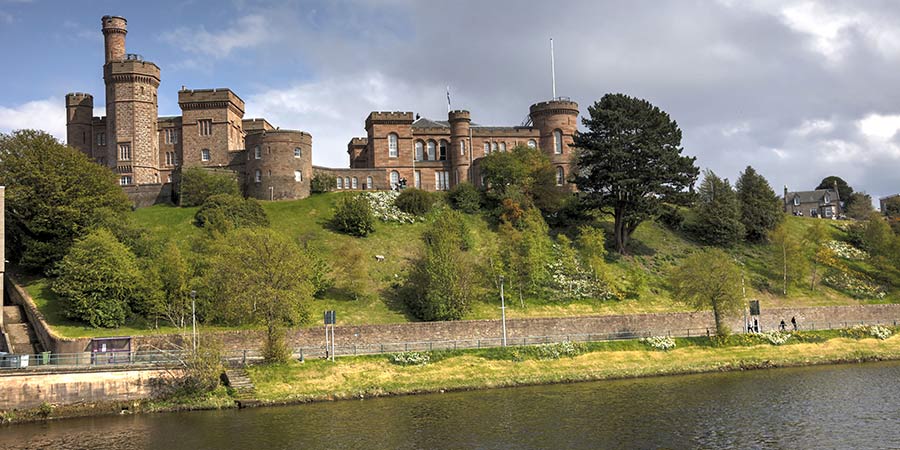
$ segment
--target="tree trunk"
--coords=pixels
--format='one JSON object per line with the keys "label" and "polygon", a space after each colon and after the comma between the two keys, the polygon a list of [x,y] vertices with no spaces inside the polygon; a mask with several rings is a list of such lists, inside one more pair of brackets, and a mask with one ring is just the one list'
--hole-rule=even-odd
{"label": "tree trunk", "polygon": [[617,252],[623,255],[627,254],[626,248],[627,240],[627,227],[625,222],[624,213],[620,208],[616,208],[614,212],[614,234]]}
{"label": "tree trunk", "polygon": [[724,325],[721,322],[722,319],[716,302],[713,302],[713,307],[714,319],[716,327],[716,332],[717,336],[719,335],[723,335],[723,329]]}

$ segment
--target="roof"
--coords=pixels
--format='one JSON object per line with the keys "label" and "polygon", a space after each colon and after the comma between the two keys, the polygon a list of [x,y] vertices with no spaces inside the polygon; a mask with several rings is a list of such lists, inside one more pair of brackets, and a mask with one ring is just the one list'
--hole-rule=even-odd
{"label": "roof", "polygon": [[436,121],[428,119],[429,118],[420,117],[413,122],[412,125],[413,128],[449,128],[450,126],[448,121]]}
{"label": "roof", "polygon": [[[799,203],[812,203],[827,204],[834,200],[838,199],[838,196],[833,189],[817,189],[819,190],[808,191],[788,192],[785,199],[789,202],[793,202],[795,198],[799,198]],[[825,201],[826,193],[829,201]]]}

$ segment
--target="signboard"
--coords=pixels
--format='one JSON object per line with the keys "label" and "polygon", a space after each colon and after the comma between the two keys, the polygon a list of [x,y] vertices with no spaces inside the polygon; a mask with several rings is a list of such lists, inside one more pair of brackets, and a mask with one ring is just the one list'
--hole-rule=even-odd
{"label": "signboard", "polygon": [[328,310],[330,311],[325,311],[324,316],[324,324],[327,325],[335,325],[336,323],[336,315],[334,310]]}
{"label": "signboard", "polygon": [[753,316],[759,316],[760,314],[760,308],[759,301],[757,300],[751,300],[749,303],[750,311],[750,315]]}

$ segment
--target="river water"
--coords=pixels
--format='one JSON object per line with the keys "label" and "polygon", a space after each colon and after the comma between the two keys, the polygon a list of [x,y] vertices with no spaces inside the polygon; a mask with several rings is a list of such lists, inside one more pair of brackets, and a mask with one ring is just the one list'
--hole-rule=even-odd
{"label": "river water", "polygon": [[299,449],[303,448],[420,449],[466,448],[504,449],[539,448],[900,448],[900,363],[893,362],[664,377],[387,398],[241,410],[190,412],[87,418],[0,427],[0,449],[28,448],[67,449]]}

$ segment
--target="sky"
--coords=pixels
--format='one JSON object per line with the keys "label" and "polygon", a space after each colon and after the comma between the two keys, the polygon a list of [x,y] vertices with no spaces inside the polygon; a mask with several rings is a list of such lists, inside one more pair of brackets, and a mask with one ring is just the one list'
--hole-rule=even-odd
{"label": "sky", "polygon": [[183,85],[190,89],[229,87],[247,103],[245,117],[264,117],[278,127],[305,130],[313,135],[313,163],[319,166],[348,167],[346,145],[352,136],[365,136],[364,121],[370,110],[412,111],[433,119],[446,120],[448,85],[453,108],[471,110],[473,121],[488,125],[516,125],[525,121],[530,104],[552,98],[549,39],[554,40],[557,93],[578,102],[583,113],[606,93],[622,93],[647,100],[669,113],[682,129],[684,153],[697,157],[697,165],[734,181],[748,164],[764,175],[779,195],[785,185],[791,190],[812,190],[825,176],[838,175],[856,189],[877,197],[900,192],[900,26],[900,1],[709,0],[555,1],[354,1],[158,0],[150,2],[52,0],[0,0],[0,45],[5,66],[0,71],[0,132],[37,127],[65,140],[64,94],[89,91],[95,97],[95,115],[103,115],[101,16],[122,15],[128,20],[127,51],[159,64],[162,74],[159,97],[159,115],[180,115],[176,93]]}

